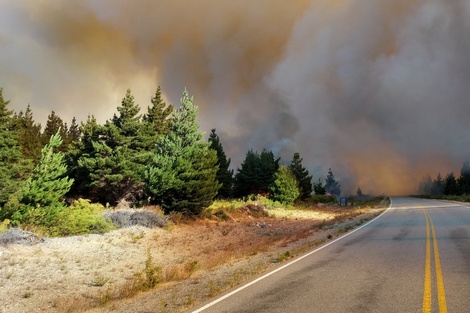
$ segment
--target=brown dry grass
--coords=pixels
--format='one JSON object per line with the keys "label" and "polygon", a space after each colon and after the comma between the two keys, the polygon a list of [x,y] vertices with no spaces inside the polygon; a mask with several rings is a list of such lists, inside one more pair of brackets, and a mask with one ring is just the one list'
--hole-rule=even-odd
{"label": "brown dry grass", "polygon": [[[49,240],[34,246],[11,245],[0,249],[0,312],[161,312],[180,312],[243,282],[268,269],[323,242],[379,213],[381,208],[356,209],[325,206],[307,210],[270,210],[271,217],[254,217],[238,210],[228,213],[228,221],[204,219],[178,224],[166,229],[151,229],[136,227],[118,230],[104,235],[81,236]],[[160,283],[155,289],[146,288],[148,280],[147,274],[149,267],[155,269]]]}

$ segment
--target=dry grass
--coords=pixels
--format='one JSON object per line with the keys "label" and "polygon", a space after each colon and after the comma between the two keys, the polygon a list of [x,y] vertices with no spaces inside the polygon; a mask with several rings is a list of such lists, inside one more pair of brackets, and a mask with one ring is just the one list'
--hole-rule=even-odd
{"label": "dry grass", "polygon": [[367,209],[360,210],[335,207],[321,207],[314,210],[287,210],[277,209],[269,210],[270,217],[255,217],[248,212],[231,207],[220,214],[224,219],[208,219],[185,222],[177,216],[173,218],[176,223],[165,229],[149,229],[137,227],[114,231],[104,235],[95,235],[49,240],[34,246],[7,245],[0,253],[0,312],[128,312],[137,310],[137,302],[142,311],[180,312],[206,299],[237,285],[266,270],[334,236],[348,227],[355,226],[381,210]]}

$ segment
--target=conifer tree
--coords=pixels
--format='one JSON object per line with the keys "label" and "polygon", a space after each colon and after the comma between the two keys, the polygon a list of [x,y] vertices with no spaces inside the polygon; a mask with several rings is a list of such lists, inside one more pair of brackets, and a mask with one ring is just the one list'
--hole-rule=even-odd
{"label": "conifer tree", "polygon": [[240,168],[238,168],[234,180],[234,192],[236,197],[241,197],[253,194],[267,194],[269,191],[269,187],[274,181],[274,176],[279,167],[279,159],[275,159],[273,153],[264,149],[260,154],[259,154],[251,149],[247,152],[245,159],[242,163]]}
{"label": "conifer tree", "polygon": [[469,195],[470,193],[470,166],[468,162],[464,162],[464,163],[461,169],[460,176],[457,182],[458,182],[459,189],[461,194]]}
{"label": "conifer tree", "polygon": [[6,218],[5,213],[2,208],[13,194],[17,191],[20,185],[29,171],[27,164],[23,160],[18,142],[18,138],[15,133],[15,128],[13,116],[13,111],[9,110],[8,107],[9,101],[5,100],[3,96],[3,88],[0,88],[0,219]]}
{"label": "conifer tree", "polygon": [[218,196],[224,198],[228,198],[232,195],[233,177],[233,170],[229,170],[231,159],[227,159],[227,157],[225,153],[219,137],[216,133],[216,129],[212,129],[208,140],[210,144],[210,148],[216,151],[218,161],[217,163],[219,168],[218,169],[216,178],[218,182],[222,184],[218,192]]}
{"label": "conifer tree", "polygon": [[291,169],[288,167],[281,165],[277,171],[274,176],[274,182],[270,185],[269,190],[269,198],[273,200],[281,203],[287,205],[292,205],[296,199],[300,196],[299,186],[298,181]]}
{"label": "conifer tree", "polygon": [[50,137],[54,135],[60,130],[60,135],[62,139],[60,147],[55,147],[56,151],[60,151],[65,152],[67,147],[66,148],[63,144],[62,146],[63,140],[63,138],[66,138],[67,134],[67,130],[66,123],[65,125],[63,119],[56,115],[55,111],[52,111],[50,115],[48,117],[44,131],[42,135],[42,143],[43,145],[47,145],[49,143]]}
{"label": "conifer tree", "polygon": [[338,181],[335,180],[334,175],[331,169],[331,167],[328,172],[327,179],[326,177],[325,184],[325,188],[326,192],[336,197],[339,197],[341,194],[341,187]]}
{"label": "conifer tree", "polygon": [[20,223],[25,221],[31,223],[48,226],[53,223],[57,213],[64,207],[63,197],[69,191],[73,181],[66,176],[67,169],[62,152],[54,152],[54,149],[59,147],[62,143],[59,129],[56,134],[50,137],[49,143],[45,145],[41,152],[41,158],[38,164],[34,169],[32,174],[26,181],[20,190],[18,199],[21,205],[13,214],[12,220]]}
{"label": "conifer tree", "polygon": [[158,86],[154,97],[151,98],[152,107],[148,107],[147,112],[143,117],[143,121],[149,124],[155,133],[161,135],[168,133],[169,129],[170,117],[174,109],[173,105],[168,105],[163,101],[162,96],[162,92],[160,86]]}
{"label": "conifer tree", "polygon": [[313,188],[315,196],[316,195],[325,195],[326,193],[325,187],[322,182],[320,178],[319,178],[317,182],[318,183],[313,183]]}
{"label": "conifer tree", "polygon": [[190,215],[198,215],[203,209],[211,204],[220,186],[216,179],[217,167],[217,156],[214,150],[209,149],[209,144],[203,141],[203,133],[199,131],[199,126],[197,119],[198,107],[193,103],[193,99],[185,88],[181,101],[181,107],[175,111],[169,126],[169,132],[158,140],[156,152],[152,161],[146,169],[146,191],[152,202],[161,205],[168,212],[175,211]]}
{"label": "conifer tree", "polygon": [[289,167],[296,178],[298,182],[299,186],[300,196],[299,195],[301,201],[307,200],[310,196],[313,190],[312,183],[311,181],[313,176],[309,176],[309,172],[303,167],[302,163],[303,159],[301,158],[299,153],[294,153],[293,158]]}
{"label": "conifer tree", "polygon": [[133,200],[138,200],[142,197],[143,187],[142,177],[145,167],[145,151],[140,136],[141,132],[140,109],[134,102],[134,98],[129,88],[117,109],[118,113],[116,114],[102,126],[97,124],[93,117],[82,129],[83,137],[80,147],[82,151],[75,151],[70,154],[69,162],[73,163],[73,155],[77,156],[76,167],[71,169],[82,179],[77,190],[90,190],[90,198],[103,204],[108,203],[114,206],[120,199]]}
{"label": "conifer tree", "polygon": [[453,173],[453,171],[446,176],[445,181],[444,194],[447,195],[458,195],[459,193],[459,187],[456,179]]}
{"label": "conifer tree", "polygon": [[30,105],[28,105],[25,112],[20,111],[19,114],[15,115],[15,121],[16,127],[18,134],[18,140],[21,150],[23,157],[36,163],[39,159],[41,155],[42,144],[41,131],[41,125],[36,123],[33,118],[33,114]]}
{"label": "conifer tree", "polygon": [[259,154],[251,149],[246,153],[245,160],[241,163],[241,167],[237,169],[237,172],[234,178],[234,193],[236,197],[241,197],[246,196],[252,194],[258,194],[260,182],[259,181]]}

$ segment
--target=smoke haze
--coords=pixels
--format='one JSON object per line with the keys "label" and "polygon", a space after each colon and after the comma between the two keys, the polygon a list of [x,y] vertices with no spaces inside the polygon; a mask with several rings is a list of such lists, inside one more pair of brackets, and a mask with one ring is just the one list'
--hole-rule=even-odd
{"label": "smoke haze", "polygon": [[273,0],[248,1],[122,0],[58,0],[16,1],[0,0],[0,85],[15,111],[23,110],[30,104],[37,122],[44,124],[52,109],[69,124],[74,115],[80,122],[93,113],[101,123],[112,117],[127,88],[131,88],[138,104],[145,111],[157,86],[161,86],[168,102],[178,104],[183,89],[187,87],[200,109],[201,128],[206,132],[215,127],[233,166],[238,167],[248,149],[271,149],[288,163],[297,150],[315,179],[324,178],[330,166],[345,192],[354,192],[359,185],[365,193],[402,194],[416,192],[419,180],[426,174],[457,172],[470,155],[470,87],[470,0],[374,0],[299,0],[295,1]]}

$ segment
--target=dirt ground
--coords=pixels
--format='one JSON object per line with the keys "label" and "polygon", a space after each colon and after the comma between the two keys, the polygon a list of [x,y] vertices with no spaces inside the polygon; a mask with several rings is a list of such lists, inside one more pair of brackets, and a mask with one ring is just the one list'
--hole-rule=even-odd
{"label": "dirt ground", "polygon": [[[103,235],[93,235],[48,239],[33,245],[12,244],[0,246],[0,312],[10,313],[23,312],[183,312],[287,260],[348,231],[382,212],[384,206],[364,209],[321,206],[310,210],[269,210],[269,217],[254,217],[243,212],[229,216],[228,220],[199,220],[153,229],[137,226],[116,230]],[[158,270],[159,284],[150,290],[137,292],[130,287],[149,265]]]}

